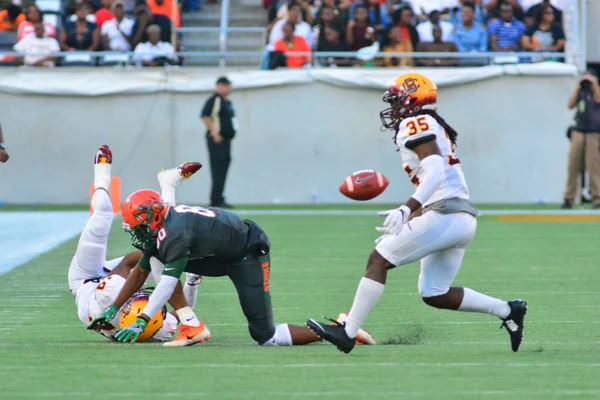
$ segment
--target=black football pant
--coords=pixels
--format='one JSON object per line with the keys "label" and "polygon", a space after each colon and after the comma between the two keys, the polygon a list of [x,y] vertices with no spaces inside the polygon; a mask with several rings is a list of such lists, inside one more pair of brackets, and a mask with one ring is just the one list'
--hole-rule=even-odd
{"label": "black football pant", "polygon": [[219,206],[226,202],[223,196],[227,174],[231,160],[231,139],[223,138],[222,142],[217,145],[209,134],[207,138],[207,143],[209,155],[212,181],[212,185],[210,202],[211,206]]}
{"label": "black football pant", "polygon": [[275,332],[269,283],[270,273],[270,255],[259,255],[248,253],[240,259],[232,262],[221,262],[208,258],[189,261],[185,271],[205,276],[222,276],[227,275],[233,283],[236,289],[241,307],[248,322],[248,328],[251,336],[257,343],[262,345],[274,336]]}

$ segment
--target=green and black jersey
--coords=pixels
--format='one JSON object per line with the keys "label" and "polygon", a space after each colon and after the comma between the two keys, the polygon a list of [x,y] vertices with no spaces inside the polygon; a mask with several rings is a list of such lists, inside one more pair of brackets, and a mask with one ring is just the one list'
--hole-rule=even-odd
{"label": "green and black jersey", "polygon": [[[165,265],[164,274],[170,276],[179,277],[183,271],[199,273],[209,276],[222,276],[226,274],[224,270],[220,271],[219,265],[231,262],[239,259],[248,252],[252,241],[252,227],[259,227],[250,221],[244,221],[235,213],[217,208],[204,208],[179,205],[169,209],[164,220],[162,229],[158,233],[157,241],[154,247],[146,252],[140,261],[140,266],[145,269],[150,270],[149,257],[155,257]],[[268,238],[263,234],[268,246]],[[204,265],[207,271],[202,271]]]}

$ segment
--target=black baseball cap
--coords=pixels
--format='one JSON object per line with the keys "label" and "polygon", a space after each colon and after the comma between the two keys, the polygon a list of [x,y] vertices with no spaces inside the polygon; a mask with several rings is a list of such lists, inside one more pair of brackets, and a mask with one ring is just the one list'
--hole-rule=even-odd
{"label": "black baseball cap", "polygon": [[221,76],[223,77],[219,77],[216,82],[217,85],[221,84],[224,85],[231,85],[231,81],[225,76]]}

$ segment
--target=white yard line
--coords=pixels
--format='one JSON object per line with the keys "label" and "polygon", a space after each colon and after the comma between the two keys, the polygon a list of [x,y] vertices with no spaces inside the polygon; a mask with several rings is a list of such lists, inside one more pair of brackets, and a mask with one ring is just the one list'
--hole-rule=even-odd
{"label": "white yard line", "polygon": [[[307,209],[297,209],[279,210],[275,209],[253,210],[235,209],[235,213],[246,215],[266,215],[289,216],[376,216],[378,211],[374,210],[355,210],[333,209],[317,209],[313,210]],[[481,216],[525,215],[600,215],[600,211],[590,210],[553,210],[480,210]]]}

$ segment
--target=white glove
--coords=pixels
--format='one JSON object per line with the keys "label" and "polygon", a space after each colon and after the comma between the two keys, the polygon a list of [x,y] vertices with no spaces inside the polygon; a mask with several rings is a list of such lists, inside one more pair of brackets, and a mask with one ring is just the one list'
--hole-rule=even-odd
{"label": "white glove", "polygon": [[382,227],[376,227],[376,230],[385,234],[386,235],[396,235],[400,233],[403,227],[408,221],[411,214],[410,208],[404,205],[397,209],[388,210],[379,212],[378,215],[386,217]]}

